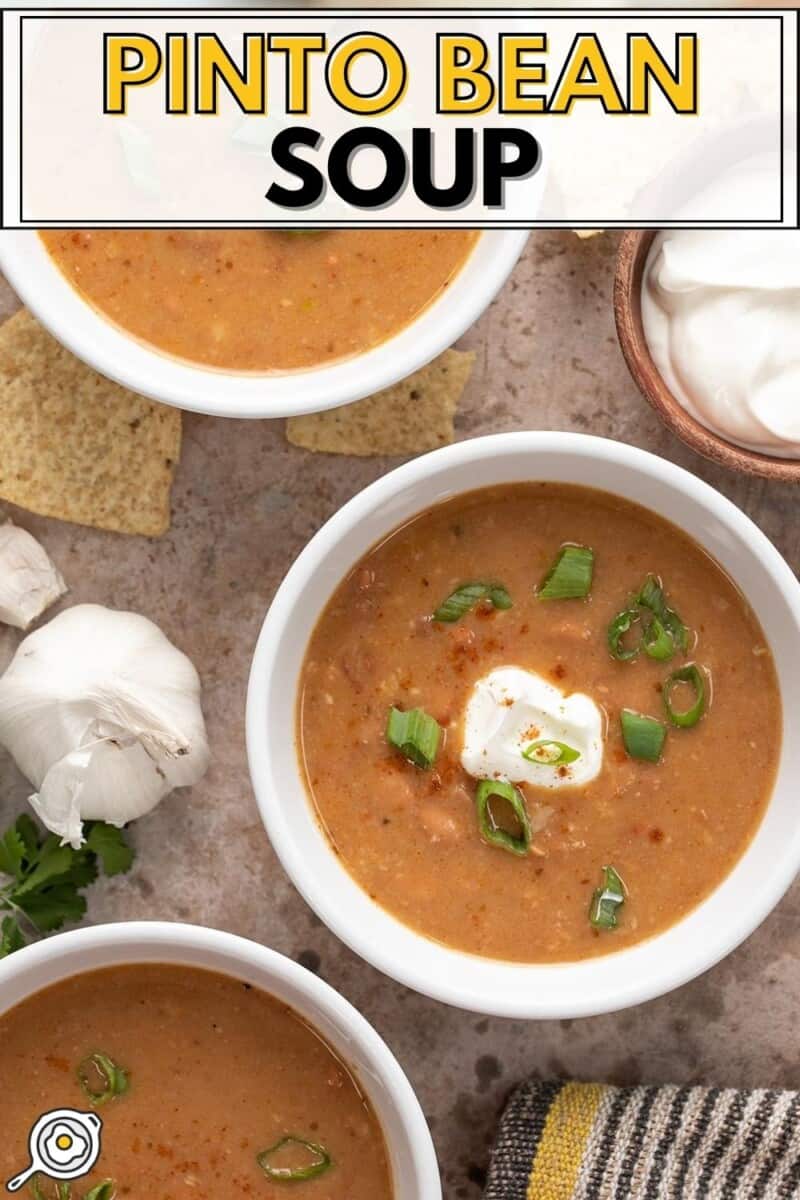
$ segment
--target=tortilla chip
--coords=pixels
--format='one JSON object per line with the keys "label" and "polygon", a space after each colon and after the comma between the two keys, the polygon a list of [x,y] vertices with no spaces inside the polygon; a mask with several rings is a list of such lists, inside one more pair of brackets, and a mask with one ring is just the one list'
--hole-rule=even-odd
{"label": "tortilla chip", "polygon": [[454,414],[471,372],[475,357],[473,352],[449,350],[432,362],[402,381],[382,391],[347,406],[320,413],[288,418],[286,432],[290,443],[312,451],[360,456],[400,455],[423,452],[454,441]]}
{"label": "tortilla chip", "polygon": [[581,239],[587,239],[592,238],[605,232],[601,229],[576,229],[572,231]]}
{"label": "tortilla chip", "polygon": [[41,515],[120,532],[156,536],[166,533],[170,522],[170,488],[181,445],[181,412],[150,401],[106,379],[77,359],[38,324],[29,312],[23,310],[0,326],[0,498]]}

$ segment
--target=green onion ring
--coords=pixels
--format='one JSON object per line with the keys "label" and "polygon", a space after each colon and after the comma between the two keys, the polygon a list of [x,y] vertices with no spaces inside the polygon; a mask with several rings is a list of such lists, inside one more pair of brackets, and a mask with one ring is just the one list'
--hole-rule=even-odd
{"label": "green onion ring", "polygon": [[592,925],[597,928],[608,930],[615,929],[618,923],[617,919],[618,913],[625,901],[626,895],[626,888],[621,878],[613,866],[604,866],[603,886],[594,890],[590,906],[589,918]]}
{"label": "green onion ring", "polygon": [[45,1195],[39,1182],[39,1175],[37,1174],[32,1179],[30,1185],[30,1190],[35,1200],[71,1200],[71,1187],[70,1183],[65,1181],[59,1182],[46,1177],[48,1183],[52,1183],[54,1185],[49,1197]]}
{"label": "green onion ring", "polygon": [[[524,799],[520,791],[509,782],[498,780],[483,780],[479,783],[476,793],[476,805],[480,832],[485,841],[489,844],[520,856],[528,855],[532,838],[531,826]],[[509,803],[520,825],[520,834],[516,836],[498,826],[491,811],[491,801],[494,796]]]}
{"label": "green onion ring", "polygon": [[630,709],[623,709],[620,714],[620,720],[624,746],[629,757],[656,763],[660,760],[667,731],[666,727],[661,721]]}
{"label": "green onion ring", "polygon": [[646,579],[637,597],[638,604],[652,612],[653,616],[659,619],[664,628],[671,636],[676,647],[685,653],[688,648],[689,640],[689,634],[687,628],[676,611],[667,605],[665,594],[661,581],[654,575],[650,574]]}
{"label": "green onion ring", "polygon": [[[77,1069],[77,1077],[84,1094],[93,1105],[98,1106],[125,1093],[129,1087],[128,1073],[107,1055],[101,1052],[93,1052],[81,1061]],[[100,1092],[92,1088],[92,1073],[93,1069],[106,1084]]]}
{"label": "green onion ring", "polygon": [[433,619],[443,623],[453,623],[459,620],[478,603],[483,600],[489,600],[494,608],[505,611],[513,607],[510,595],[503,585],[496,583],[471,582],[461,585],[442,602],[433,613]]}
{"label": "green onion ring", "polygon": [[610,654],[616,660],[621,662],[630,661],[638,655],[640,647],[636,645],[626,649],[623,645],[622,639],[635,623],[640,620],[638,609],[634,607],[630,607],[617,614],[608,627],[607,634],[607,643]]}
{"label": "green onion ring", "polygon": [[[287,1135],[280,1139],[273,1145],[255,1156],[257,1163],[266,1176],[274,1182],[300,1182],[317,1178],[329,1170],[333,1164],[332,1157],[326,1148],[318,1143],[293,1135]],[[312,1161],[304,1166],[292,1167],[278,1167],[270,1164],[269,1158],[288,1146],[300,1146],[313,1156]]]}
{"label": "green onion ring", "polygon": [[[674,671],[666,680],[662,689],[663,702],[668,717],[672,724],[680,728],[690,728],[697,724],[706,709],[706,685],[703,671],[693,662]],[[678,711],[673,708],[671,701],[672,692],[679,683],[690,683],[695,690],[695,701],[687,710]]]}
{"label": "green onion ring", "polygon": [[539,587],[537,594],[540,600],[582,599],[589,595],[593,579],[594,552],[590,548],[574,544],[564,544]]}
{"label": "green onion ring", "polygon": [[91,1189],[83,1196],[83,1200],[114,1200],[116,1193],[116,1185],[114,1181],[110,1179],[106,1179]]}
{"label": "green onion ring", "polygon": [[672,658],[675,652],[675,645],[672,634],[665,628],[660,618],[654,616],[643,633],[642,640],[642,645],[646,654],[657,661],[666,661]]}
{"label": "green onion ring", "polygon": [[574,748],[562,742],[550,739],[540,739],[529,744],[522,752],[522,757],[529,761],[539,765],[554,767],[574,762],[581,757],[580,752]]}
{"label": "green onion ring", "polygon": [[392,706],[389,713],[385,733],[386,740],[392,747],[398,750],[413,764],[424,769],[431,767],[437,756],[443,728],[433,718],[422,709],[417,708],[404,712]]}

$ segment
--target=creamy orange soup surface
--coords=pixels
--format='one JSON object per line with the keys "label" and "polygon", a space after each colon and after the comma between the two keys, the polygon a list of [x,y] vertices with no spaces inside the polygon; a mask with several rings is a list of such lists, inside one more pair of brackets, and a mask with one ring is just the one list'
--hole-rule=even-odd
{"label": "creamy orange soup surface", "polygon": [[447,288],[475,244],[477,232],[456,230],[345,230],[297,232],[260,230],[130,230],[45,231],[40,234],[48,251],[65,276],[97,310],[137,338],[177,357],[217,368],[269,372],[313,367],[364,352],[400,331]]}
{"label": "creamy orange soup surface", "polygon": [[[298,712],[299,749],[311,797],[331,844],[347,869],[374,900],[428,937],[477,955],[526,962],[571,961],[611,952],[659,933],[691,911],[726,877],[753,837],[771,793],[781,742],[781,704],[774,665],[763,632],[737,586],[697,544],[658,516],[619,498],[578,487],[531,483],[492,488],[461,496],[421,514],[372,549],[340,584],[318,622],[306,654]],[[515,853],[485,835],[499,828],[521,839],[520,817],[502,796],[489,801],[489,825],[478,823],[478,778],[464,769],[465,711],[475,686],[492,671],[512,666],[535,674],[565,694],[585,693],[602,712],[603,752],[600,773],[580,787],[569,783],[578,764],[553,766],[564,786],[515,785],[530,824],[530,845]],[[654,613],[635,604],[636,620],[620,645],[640,649],[624,662],[609,652],[608,627],[652,574],[685,631],[685,650],[676,633],[669,661],[649,657],[639,642]],[[391,710],[422,710],[442,728],[434,762],[420,767],[387,740],[387,718]],[[592,550],[592,585],[587,598],[543,599],[537,590],[551,565],[568,543]],[[668,676],[693,664],[704,682],[705,710],[692,727],[676,727],[666,712],[663,691]],[[475,580],[503,584],[512,606],[500,609],[485,598],[451,624],[430,615],[461,585]],[[658,762],[630,755],[622,733],[622,709],[650,718],[663,744]],[[689,679],[668,688],[670,706],[678,715],[694,708],[698,693]],[[606,866],[613,868],[611,902],[595,907],[607,886]]]}
{"label": "creamy orange soup surface", "polygon": [[[4,1180],[21,1171],[28,1161],[28,1132],[42,1113],[61,1107],[97,1112],[103,1121],[101,1158],[91,1174],[72,1183],[72,1196],[78,1198],[105,1179],[113,1179],[117,1196],[140,1200],[284,1200],[288,1194],[298,1200],[391,1200],[393,1193],[383,1136],[376,1119],[352,1075],[316,1031],[283,1004],[254,987],[224,975],[181,966],[150,964],[127,966],[82,974],[42,991],[0,1017],[0,1085],[4,1129],[0,1160]],[[126,1090],[94,1105],[87,1099],[77,1075],[88,1056],[100,1052],[126,1073]],[[288,1181],[267,1176],[256,1158],[287,1138],[293,1139],[267,1156],[268,1169],[302,1171],[322,1159],[303,1142],[325,1151],[332,1164],[314,1177]],[[96,1096],[105,1080],[84,1066],[84,1076]],[[56,1197],[52,1182],[38,1176],[42,1195]]]}

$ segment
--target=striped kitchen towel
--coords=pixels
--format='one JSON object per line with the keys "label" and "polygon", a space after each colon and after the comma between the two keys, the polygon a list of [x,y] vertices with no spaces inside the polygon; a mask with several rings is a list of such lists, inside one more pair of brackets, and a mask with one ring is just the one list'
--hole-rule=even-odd
{"label": "striped kitchen towel", "polygon": [[489,1172],[485,1200],[796,1200],[800,1197],[800,1092],[667,1086],[615,1087],[584,1083],[528,1082],[514,1093],[504,1113]]}

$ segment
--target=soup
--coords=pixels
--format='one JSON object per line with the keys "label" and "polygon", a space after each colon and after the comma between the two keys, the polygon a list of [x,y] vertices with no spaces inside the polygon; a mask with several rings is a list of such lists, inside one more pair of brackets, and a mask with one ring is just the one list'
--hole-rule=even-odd
{"label": "soup", "polygon": [[308,789],[335,853],[370,897],[429,938],[477,955],[521,962],[573,961],[617,950],[663,931],[697,906],[729,873],[757,829],[772,790],[781,743],[781,704],[774,665],[759,624],[737,587],[701,548],[663,519],[627,501],[578,487],[532,483],[489,488],[444,502],[395,531],[358,563],[332,596],[311,638],[301,678],[297,733]]}
{"label": "soup", "polygon": [[[391,1200],[393,1193],[381,1128],[354,1078],[316,1031],[290,1009],[258,989],[227,976],[182,966],[150,964],[119,967],[78,975],[38,993],[0,1017],[0,1094],[3,1098],[4,1135],[0,1159],[7,1180],[28,1163],[28,1133],[42,1113],[62,1107],[95,1112],[103,1119],[101,1157],[91,1174],[72,1183],[72,1196],[81,1197],[105,1178],[114,1179],[117,1196],[141,1200],[229,1200],[245,1196],[276,1200],[289,1192],[298,1200]],[[110,1064],[124,1073],[118,1086],[109,1087]],[[44,1196],[50,1198],[52,1183],[38,1176]]]}
{"label": "soup", "polygon": [[477,233],[459,230],[341,230],[313,232],[250,230],[126,230],[44,231],[40,235],[57,266],[90,304],[128,333],[171,355],[216,368],[264,372],[314,367],[366,351],[402,330],[447,287],[475,244]]}

